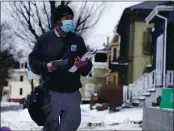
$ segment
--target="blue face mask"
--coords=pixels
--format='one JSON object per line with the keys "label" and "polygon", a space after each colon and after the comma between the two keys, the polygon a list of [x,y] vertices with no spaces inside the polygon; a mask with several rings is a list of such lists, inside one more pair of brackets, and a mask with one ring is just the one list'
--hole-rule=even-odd
{"label": "blue face mask", "polygon": [[63,26],[62,24],[61,28],[65,33],[71,32],[74,32],[74,24],[72,20],[66,20],[62,21]]}

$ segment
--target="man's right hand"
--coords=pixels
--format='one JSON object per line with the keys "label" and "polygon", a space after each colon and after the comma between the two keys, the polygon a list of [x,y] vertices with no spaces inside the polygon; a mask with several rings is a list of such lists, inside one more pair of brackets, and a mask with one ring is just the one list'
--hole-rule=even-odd
{"label": "man's right hand", "polygon": [[56,70],[58,68],[54,66],[50,63],[47,63],[48,72],[52,72]]}

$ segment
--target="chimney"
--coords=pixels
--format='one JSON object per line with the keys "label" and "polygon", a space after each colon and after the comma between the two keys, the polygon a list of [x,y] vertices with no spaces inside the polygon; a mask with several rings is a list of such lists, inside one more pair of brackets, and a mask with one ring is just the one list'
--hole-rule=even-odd
{"label": "chimney", "polygon": [[104,41],[103,46],[106,46],[105,42]]}
{"label": "chimney", "polygon": [[107,36],[107,45],[109,45],[109,36]]}

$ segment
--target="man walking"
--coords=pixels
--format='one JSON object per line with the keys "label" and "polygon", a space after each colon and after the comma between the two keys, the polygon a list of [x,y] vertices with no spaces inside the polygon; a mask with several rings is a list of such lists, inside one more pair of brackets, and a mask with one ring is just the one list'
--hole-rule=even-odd
{"label": "man walking", "polygon": [[[80,110],[81,95],[79,89],[82,86],[80,80],[80,75],[87,76],[92,68],[92,64],[90,60],[82,61],[81,62],[80,57],[87,52],[87,50],[83,38],[79,36],[74,33],[74,27],[73,20],[74,16],[73,12],[70,7],[65,5],[61,5],[57,7],[55,14],[55,29],[52,30],[41,35],[38,39],[32,51],[29,55],[29,64],[31,68],[32,72],[38,75],[41,75],[43,80],[44,81],[48,80],[46,85],[49,85],[49,89],[51,92],[51,102],[50,100],[51,108],[51,113],[48,117],[48,119],[44,127],[44,131],[76,131],[80,125],[81,119],[81,108]],[[54,65],[50,62],[55,60],[68,61],[66,66],[62,68],[63,67],[58,67]],[[68,71],[74,64],[78,69],[77,71],[73,73]],[[60,123],[59,120],[59,115],[60,116]]]}

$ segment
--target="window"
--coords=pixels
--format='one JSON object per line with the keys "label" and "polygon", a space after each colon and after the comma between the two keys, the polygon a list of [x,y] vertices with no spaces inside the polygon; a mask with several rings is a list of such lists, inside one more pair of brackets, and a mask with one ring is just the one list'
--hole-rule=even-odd
{"label": "window", "polygon": [[108,83],[109,84],[111,84],[111,80],[109,78]]}
{"label": "window", "polygon": [[111,55],[109,55],[109,63],[111,60]]}
{"label": "window", "polygon": [[13,65],[14,70],[15,69],[19,69],[20,67],[20,66],[19,62],[14,62]]}
{"label": "window", "polygon": [[96,53],[95,58],[95,62],[107,62],[107,54],[105,53]]}
{"label": "window", "polygon": [[25,67],[23,66],[25,65],[21,64],[21,69]]}
{"label": "window", "polygon": [[106,82],[107,86],[109,83],[109,79],[107,77]]}
{"label": "window", "polygon": [[23,76],[21,74],[20,79],[21,83],[23,80]]}
{"label": "window", "polygon": [[149,29],[143,33],[143,52],[145,55],[149,55],[151,52],[151,30]]}
{"label": "window", "polygon": [[25,62],[25,69],[27,69],[27,62]]}
{"label": "window", "polygon": [[114,48],[113,51],[113,61],[116,61],[116,48]]}
{"label": "window", "polygon": [[23,90],[24,89],[20,88],[19,93],[19,95],[22,95],[23,94]]}
{"label": "window", "polygon": [[3,93],[3,97],[4,96],[8,94],[8,91],[4,91]]}
{"label": "window", "polygon": [[8,86],[8,81],[5,81],[5,86]]}

